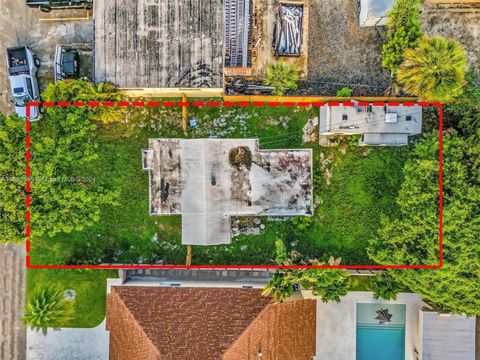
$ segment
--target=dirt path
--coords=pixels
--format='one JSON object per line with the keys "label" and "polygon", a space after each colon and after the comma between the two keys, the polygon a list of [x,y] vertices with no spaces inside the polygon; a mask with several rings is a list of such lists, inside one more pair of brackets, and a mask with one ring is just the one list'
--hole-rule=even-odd
{"label": "dirt path", "polygon": [[0,360],[20,360],[25,359],[26,341],[26,330],[20,321],[23,311],[25,295],[26,275],[24,246],[10,245],[6,245],[0,244],[0,267],[1,271],[0,280]]}

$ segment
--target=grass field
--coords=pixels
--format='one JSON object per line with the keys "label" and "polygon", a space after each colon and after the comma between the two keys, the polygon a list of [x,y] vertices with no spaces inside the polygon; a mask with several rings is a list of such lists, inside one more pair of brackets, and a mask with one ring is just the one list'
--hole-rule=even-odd
{"label": "grass field", "polygon": [[117,271],[91,270],[55,270],[50,269],[46,270],[32,269],[27,270],[27,302],[36,287],[42,288],[48,285],[54,285],[66,290],[71,289],[75,291],[76,295],[74,302],[74,315],[71,320],[62,325],[62,327],[70,327],[83,328],[96,327],[102,322],[105,317],[106,285],[106,278],[117,278]]}
{"label": "grass field", "polygon": [[[318,109],[250,107],[246,108],[219,108],[189,108],[189,117],[198,119],[199,126],[188,133],[187,137],[258,137],[262,148],[290,148],[311,147],[314,154],[314,181],[315,213],[311,221],[272,221],[262,218],[265,229],[258,235],[241,235],[234,238],[231,245],[193,247],[193,264],[268,264],[273,261],[275,240],[280,238],[291,248],[296,249],[306,256],[324,259],[332,255],[343,259],[342,264],[364,264],[369,262],[366,250],[368,240],[375,234],[382,216],[395,216],[395,198],[402,180],[402,166],[407,157],[408,148],[359,148],[350,141],[343,141],[339,147],[320,149],[317,143],[302,144],[302,129],[308,119],[318,115]],[[186,137],[181,130],[181,111],[177,108],[134,108],[125,122],[100,127],[97,132],[99,160],[90,168],[79,170],[99,181],[111,184],[120,194],[117,205],[103,208],[100,222],[82,232],[32,239],[32,263],[39,264],[156,263],[184,264],[186,249],[181,244],[181,216],[151,217],[148,212],[148,173],[141,171],[141,149],[148,147],[148,139],[154,137]]]}

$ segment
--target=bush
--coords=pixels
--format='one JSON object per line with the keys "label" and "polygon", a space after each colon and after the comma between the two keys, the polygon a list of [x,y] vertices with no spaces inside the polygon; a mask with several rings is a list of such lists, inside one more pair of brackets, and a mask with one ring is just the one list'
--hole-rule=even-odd
{"label": "bush", "polygon": [[388,69],[394,76],[403,60],[403,54],[405,49],[410,48],[414,48],[423,34],[421,25],[420,10],[420,0],[397,0],[388,15],[387,30],[387,43],[383,45],[382,58],[382,66]]}
{"label": "bush", "polygon": [[283,62],[279,62],[277,63],[269,63],[267,66],[267,73],[265,81],[264,80],[265,84],[274,88],[274,94],[279,96],[283,95],[288,90],[296,90],[298,87],[297,82],[299,77],[297,69],[295,65],[288,65]]}
{"label": "bush", "polygon": [[29,299],[25,307],[23,321],[31,330],[41,331],[45,336],[49,327],[59,330],[60,324],[64,323],[72,318],[73,312],[73,302],[69,301],[64,298],[64,290],[58,287],[52,286],[48,286],[44,288],[37,288],[34,292],[33,296]]}
{"label": "bush", "polygon": [[428,101],[438,101],[444,103],[450,102],[456,97],[460,96],[463,92],[463,87],[466,83],[465,76],[467,69],[467,56],[465,51],[457,41],[437,36],[436,37],[424,38],[415,49],[406,49],[404,55],[405,60],[398,71],[398,81],[408,93],[418,96],[421,100]]}
{"label": "bush", "polygon": [[374,298],[377,299],[381,298],[385,300],[396,300],[397,295],[400,291],[399,285],[392,276],[387,272],[382,273],[378,273],[375,277],[372,283],[372,289],[374,293]]}
{"label": "bush", "polygon": [[101,83],[97,85],[91,82],[83,80],[66,80],[60,81],[54,84],[49,84],[42,94],[42,100],[49,102],[57,102],[61,101],[66,102],[114,102],[115,106],[102,106],[89,108],[93,113],[93,118],[103,123],[109,123],[119,121],[124,117],[127,107],[119,107],[116,103],[125,99],[120,92],[112,83]]}
{"label": "bush", "polygon": [[353,90],[347,87],[343,87],[343,88],[337,91],[336,94],[337,97],[351,97]]}

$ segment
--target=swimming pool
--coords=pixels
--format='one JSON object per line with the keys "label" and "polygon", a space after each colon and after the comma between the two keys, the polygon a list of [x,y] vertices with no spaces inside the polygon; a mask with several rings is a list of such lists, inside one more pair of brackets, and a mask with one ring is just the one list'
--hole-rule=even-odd
{"label": "swimming pool", "polygon": [[[356,360],[405,360],[405,305],[399,304],[364,304],[358,303],[357,308],[356,349]],[[390,316],[388,322],[384,324],[379,324],[382,314],[386,314]],[[381,312],[381,310],[389,310],[386,312]],[[375,318],[380,316],[380,320]]]}

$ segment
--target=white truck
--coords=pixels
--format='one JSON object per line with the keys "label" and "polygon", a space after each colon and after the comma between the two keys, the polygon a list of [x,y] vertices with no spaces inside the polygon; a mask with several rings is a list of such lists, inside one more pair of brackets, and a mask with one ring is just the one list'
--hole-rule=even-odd
{"label": "white truck", "polygon": [[[40,94],[36,75],[40,62],[34,55],[33,51],[26,46],[18,46],[7,49],[7,63],[9,74],[11,92],[15,106],[16,113],[23,118],[27,118],[26,110],[28,102],[33,102],[40,101]],[[30,107],[29,119],[33,121],[39,119],[39,106]]]}

